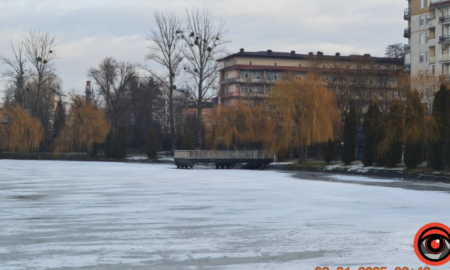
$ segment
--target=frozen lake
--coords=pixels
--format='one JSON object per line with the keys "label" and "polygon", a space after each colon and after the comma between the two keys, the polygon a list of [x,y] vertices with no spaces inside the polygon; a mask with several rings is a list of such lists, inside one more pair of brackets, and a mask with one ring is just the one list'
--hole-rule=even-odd
{"label": "frozen lake", "polygon": [[[417,270],[423,265],[414,253],[413,242],[416,232],[427,223],[438,222],[450,225],[450,184],[432,183],[301,173],[283,173],[270,171],[218,170],[199,167],[194,170],[176,170],[174,165],[160,165],[117,163],[92,163],[48,161],[18,161],[0,160],[0,270],[51,269],[93,269],[98,270],[139,269],[314,269],[319,266],[328,266],[332,270],[340,266],[358,270],[359,266],[386,267],[391,270],[397,267],[409,267]],[[450,269],[449,264],[439,269]]]}

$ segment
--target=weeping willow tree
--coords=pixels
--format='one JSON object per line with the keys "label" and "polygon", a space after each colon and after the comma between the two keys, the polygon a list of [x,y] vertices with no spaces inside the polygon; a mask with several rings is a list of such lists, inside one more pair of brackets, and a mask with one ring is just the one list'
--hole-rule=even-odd
{"label": "weeping willow tree", "polygon": [[263,149],[268,147],[268,143],[272,129],[273,123],[268,115],[267,107],[262,104],[253,105],[243,100],[237,100],[234,106],[226,106],[218,107],[213,113],[213,120],[210,131],[208,134],[207,139],[211,144],[213,149],[222,148],[226,148],[241,149],[254,146]]}
{"label": "weeping willow tree", "polygon": [[86,104],[81,96],[75,95],[73,96],[66,122],[66,126],[59,133],[55,141],[55,153],[78,151],[82,151],[87,150],[89,154],[92,150],[94,143],[103,143],[110,128],[104,111],[91,104]]}
{"label": "weeping willow tree", "polygon": [[415,168],[423,162],[424,145],[425,137],[425,132],[426,128],[424,118],[424,108],[421,103],[419,92],[416,90],[411,91],[407,97],[407,101],[405,115],[405,131],[404,135],[405,155],[404,161],[405,165],[409,168]]}
{"label": "weeping willow tree", "polygon": [[340,114],[334,93],[326,88],[323,84],[321,78],[313,74],[308,74],[305,79],[289,75],[272,87],[271,95],[268,100],[268,106],[271,111],[271,118],[274,123],[272,132],[271,149],[276,152],[293,147],[297,148],[299,153],[299,163],[306,163],[306,147],[316,144],[327,142],[329,138],[334,138],[334,128],[340,120]]}
{"label": "weeping willow tree", "polygon": [[385,132],[383,138],[378,146],[378,160],[384,160],[383,165],[384,164],[388,167],[394,167],[396,164],[401,163],[403,150],[402,148],[404,139],[404,107],[403,103],[399,100],[394,100],[391,104],[390,108],[389,115],[385,124]]}
{"label": "weeping willow tree", "polygon": [[330,138],[334,138],[334,130],[340,120],[340,114],[334,94],[323,85],[320,78],[311,74],[303,79],[288,75],[273,87],[270,95],[265,103],[255,104],[249,103],[244,100],[239,100],[232,106],[224,106],[217,108],[213,117],[214,121],[211,126],[209,137],[215,150],[222,147],[240,149],[251,147],[253,148],[270,150],[274,153],[290,153],[293,147],[297,148],[300,154],[300,163],[306,162],[305,148],[313,144],[327,142]]}
{"label": "weeping willow tree", "polygon": [[9,104],[9,102],[6,102],[3,109],[0,113],[0,115],[6,123],[3,129],[4,145],[3,147],[10,152],[16,152],[27,153],[35,151],[39,148],[39,144],[43,141],[44,135],[42,126],[39,120],[31,115],[18,104],[14,107]]}

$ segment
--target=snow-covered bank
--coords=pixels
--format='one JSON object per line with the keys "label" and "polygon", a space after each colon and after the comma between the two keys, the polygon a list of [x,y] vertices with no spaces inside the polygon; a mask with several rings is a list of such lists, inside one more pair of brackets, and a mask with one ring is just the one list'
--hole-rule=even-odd
{"label": "snow-covered bank", "polygon": [[392,186],[379,187],[358,184],[364,177],[348,179],[341,175],[337,180],[349,180],[345,183],[307,180],[284,173],[269,171],[223,170],[176,170],[173,165],[123,163],[42,161],[17,161],[1,160],[0,165],[0,254],[1,270],[36,269],[257,269],[314,269],[318,266],[327,266],[334,270],[339,266],[385,266],[391,269],[400,266],[420,267],[424,265],[415,256],[412,244],[415,233],[424,224],[432,222],[450,223],[450,217],[447,217],[450,185],[443,185],[441,190],[447,192],[421,191],[401,188],[401,181],[393,181]]}
{"label": "snow-covered bank", "polygon": [[344,175],[357,175],[373,177],[396,179],[422,180],[426,180],[450,182],[450,172],[436,171],[437,172],[427,171],[420,172],[420,170],[408,170],[404,167],[384,168],[386,167],[365,167],[361,164],[357,164],[346,166],[342,164],[327,165],[308,165],[308,164],[300,166],[292,162],[290,163],[283,163],[271,164],[269,167],[270,170],[281,171],[294,171],[317,172],[330,173]]}

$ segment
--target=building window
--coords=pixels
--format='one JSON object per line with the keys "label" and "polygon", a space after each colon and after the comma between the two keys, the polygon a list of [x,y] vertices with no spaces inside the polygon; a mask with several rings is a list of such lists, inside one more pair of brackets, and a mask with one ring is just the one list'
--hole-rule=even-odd
{"label": "building window", "polygon": [[419,41],[420,45],[426,44],[425,43],[425,35],[421,34],[419,34]]}
{"label": "building window", "polygon": [[281,78],[281,74],[276,72],[267,72],[266,74],[266,78],[269,80],[280,80]]}
{"label": "building window", "polygon": [[427,1],[425,0],[420,0],[420,7],[421,9],[424,8],[424,1]]}
{"label": "building window", "polygon": [[225,79],[228,79],[228,73],[225,74]]}
{"label": "building window", "polygon": [[430,5],[430,0],[426,0],[427,2],[426,8],[427,7],[431,6]]}
{"label": "building window", "polygon": [[428,13],[425,17],[425,23],[428,24],[429,24],[429,15]]}
{"label": "building window", "polygon": [[429,58],[429,52],[426,52],[425,55],[425,62],[427,62],[428,64]]}
{"label": "building window", "polygon": [[424,53],[420,53],[420,61],[418,62],[423,63],[424,61]]}
{"label": "building window", "polygon": [[251,78],[254,79],[261,79],[261,72],[259,71],[252,71],[251,74]]}
{"label": "building window", "polygon": [[428,43],[429,41],[429,31],[428,33],[427,31],[426,36],[425,42]]}
{"label": "building window", "polygon": [[424,16],[419,16],[419,25],[422,26],[424,25]]}
{"label": "building window", "polygon": [[429,69],[429,71],[431,75],[435,75],[435,65],[431,65]]}
{"label": "building window", "polygon": [[240,76],[241,78],[246,79],[250,78],[250,72],[248,71],[241,71]]}
{"label": "building window", "polygon": [[244,93],[262,93],[264,92],[262,86],[247,86],[245,87],[241,87],[241,91],[239,92]]}

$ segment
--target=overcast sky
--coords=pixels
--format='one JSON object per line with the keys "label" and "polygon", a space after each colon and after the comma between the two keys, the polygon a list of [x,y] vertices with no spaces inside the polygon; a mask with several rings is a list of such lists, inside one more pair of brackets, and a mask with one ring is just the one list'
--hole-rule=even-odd
{"label": "overcast sky", "polygon": [[[375,56],[383,56],[387,44],[407,42],[403,37],[403,29],[408,25],[403,19],[403,10],[408,7],[405,0],[383,0],[371,1],[349,0],[223,0],[45,0],[0,0],[0,55],[11,56],[10,41],[18,38],[31,30],[45,31],[56,37],[58,45],[56,51],[60,58],[56,62],[57,73],[64,81],[64,91],[74,88],[80,91],[84,89],[87,69],[98,64],[100,60],[110,55],[121,61],[142,62],[147,51],[148,42],[145,38],[148,30],[154,27],[153,9],[171,9],[183,17],[186,8],[208,6],[216,17],[225,20],[228,31],[227,36],[233,41],[226,47],[229,52],[237,52],[241,47],[248,51],[261,51],[269,49],[276,51],[289,51],[294,50],[298,53],[304,53],[322,51],[326,54],[334,54],[369,53]],[[0,73],[5,70],[6,66],[0,66]],[[4,82],[0,87],[4,90]]]}

